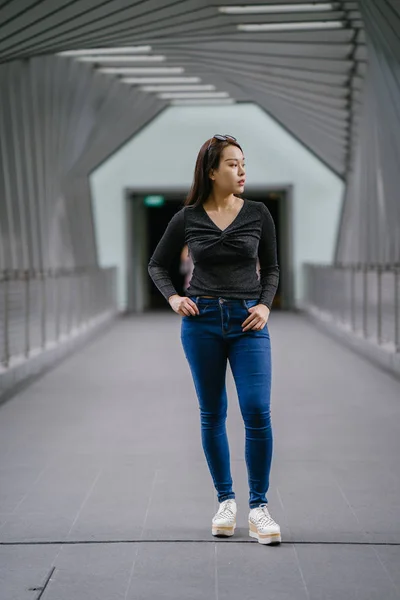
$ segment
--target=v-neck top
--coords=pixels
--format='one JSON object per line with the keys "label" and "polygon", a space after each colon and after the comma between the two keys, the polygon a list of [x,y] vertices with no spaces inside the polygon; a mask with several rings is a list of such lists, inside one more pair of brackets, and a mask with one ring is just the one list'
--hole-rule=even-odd
{"label": "v-neck top", "polygon": [[[172,261],[181,251],[186,243],[194,266],[191,280],[185,296],[195,296],[206,295],[218,297],[242,299],[254,299],[270,308],[279,283],[279,268],[277,259],[276,236],[274,221],[267,207],[261,202],[244,199],[242,207],[232,222],[223,230],[216,225],[203,206],[185,206],[172,217],[148,264],[148,272],[154,283],[167,301],[173,295],[178,293],[174,287],[169,271]],[[259,278],[257,274],[257,258],[260,266]]]}
{"label": "v-neck top", "polygon": [[205,209],[203,204],[199,205],[201,206],[201,208],[210,220],[212,224],[213,224],[222,232],[223,232],[234,223],[244,208],[246,202],[243,199],[243,203],[240,209],[237,214],[234,218],[232,222],[224,229],[222,230],[213,220],[210,216]]}

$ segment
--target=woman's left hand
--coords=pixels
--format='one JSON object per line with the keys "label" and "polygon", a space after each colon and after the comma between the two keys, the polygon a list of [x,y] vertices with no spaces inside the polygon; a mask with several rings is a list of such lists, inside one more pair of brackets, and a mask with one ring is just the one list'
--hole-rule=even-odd
{"label": "woman's left hand", "polygon": [[243,331],[254,330],[262,330],[265,326],[268,320],[270,312],[269,308],[263,304],[259,304],[248,309],[250,314],[247,318],[242,324]]}

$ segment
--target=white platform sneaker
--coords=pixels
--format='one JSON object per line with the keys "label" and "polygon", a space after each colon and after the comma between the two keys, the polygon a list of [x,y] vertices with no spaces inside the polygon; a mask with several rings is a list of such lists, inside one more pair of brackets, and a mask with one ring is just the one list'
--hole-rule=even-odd
{"label": "white platform sneaker", "polygon": [[217,536],[224,536],[228,537],[233,535],[236,527],[236,520],[237,508],[235,499],[229,499],[220,503],[219,508],[212,520],[212,535]]}
{"label": "white platform sneaker", "polygon": [[266,503],[250,510],[249,517],[249,533],[250,537],[256,538],[260,544],[279,544],[281,541],[281,535],[280,526],[274,521],[270,515]]}

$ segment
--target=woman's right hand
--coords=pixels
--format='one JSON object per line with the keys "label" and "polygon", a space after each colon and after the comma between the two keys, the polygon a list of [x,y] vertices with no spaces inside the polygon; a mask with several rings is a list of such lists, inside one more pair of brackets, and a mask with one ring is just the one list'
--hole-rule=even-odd
{"label": "woman's right hand", "polygon": [[189,298],[185,296],[180,296],[176,294],[170,297],[168,301],[172,309],[178,314],[182,316],[194,316],[199,315],[199,310],[196,304]]}

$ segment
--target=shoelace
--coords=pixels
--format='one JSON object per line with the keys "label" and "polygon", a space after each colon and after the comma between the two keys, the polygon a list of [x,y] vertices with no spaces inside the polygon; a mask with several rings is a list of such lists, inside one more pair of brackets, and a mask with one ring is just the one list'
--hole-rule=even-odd
{"label": "shoelace", "polygon": [[268,509],[266,505],[261,505],[257,508],[261,509],[257,512],[257,519],[258,523],[262,526],[276,525],[275,521],[272,518],[269,513]]}
{"label": "shoelace", "polygon": [[224,506],[222,510],[217,513],[218,515],[229,519],[234,517],[234,513],[232,509],[232,503],[227,502]]}

